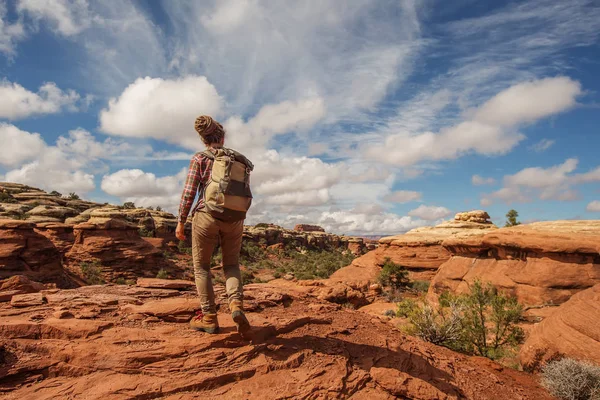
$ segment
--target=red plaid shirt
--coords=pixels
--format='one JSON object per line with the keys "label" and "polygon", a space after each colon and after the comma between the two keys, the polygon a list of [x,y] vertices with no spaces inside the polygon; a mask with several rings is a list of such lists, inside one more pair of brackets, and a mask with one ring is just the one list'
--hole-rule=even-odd
{"label": "red plaid shirt", "polygon": [[189,213],[197,194],[200,193],[200,197],[196,205],[192,210],[192,214],[203,207],[204,200],[202,196],[204,187],[210,178],[213,161],[200,153],[196,153],[191,159],[185,184],[180,203],[178,221],[182,223],[186,222]]}

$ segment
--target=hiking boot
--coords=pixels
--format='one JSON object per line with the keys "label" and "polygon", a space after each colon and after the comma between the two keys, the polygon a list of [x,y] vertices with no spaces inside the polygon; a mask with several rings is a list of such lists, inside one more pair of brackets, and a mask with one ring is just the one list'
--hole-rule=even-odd
{"label": "hiking boot", "polygon": [[243,302],[240,300],[232,300],[229,305],[233,320],[236,325],[238,333],[242,335],[246,334],[250,329],[250,324],[243,311]]}
{"label": "hiking boot", "polygon": [[198,311],[195,316],[191,319],[190,324],[191,328],[196,329],[194,330],[203,331],[212,334],[218,333],[219,327],[217,318],[217,314],[211,313],[204,314],[200,311]]}

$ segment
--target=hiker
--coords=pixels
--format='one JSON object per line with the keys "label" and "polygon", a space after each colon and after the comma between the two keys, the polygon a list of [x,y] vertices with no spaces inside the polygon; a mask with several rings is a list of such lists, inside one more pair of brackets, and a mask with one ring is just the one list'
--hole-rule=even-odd
{"label": "hiker", "polygon": [[202,115],[195,120],[195,128],[206,147],[205,151],[196,153],[191,160],[180,204],[176,235],[178,239],[185,240],[185,225],[189,212],[197,193],[199,193],[199,199],[192,211],[192,252],[195,281],[200,301],[201,310],[190,320],[190,326],[194,329],[210,333],[217,333],[219,329],[216,311],[215,297],[211,277],[211,258],[215,248],[220,242],[230,312],[239,332],[243,335],[250,329],[250,325],[243,311],[243,292],[239,261],[243,230],[243,223],[252,200],[249,184],[249,175],[253,168],[252,163],[241,154],[233,150],[224,147],[225,131],[222,125],[209,116]]}

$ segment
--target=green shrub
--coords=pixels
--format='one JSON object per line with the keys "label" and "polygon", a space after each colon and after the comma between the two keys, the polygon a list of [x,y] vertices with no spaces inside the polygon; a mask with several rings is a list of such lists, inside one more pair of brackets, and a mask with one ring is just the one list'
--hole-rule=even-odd
{"label": "green shrub", "polygon": [[393,318],[396,316],[396,312],[390,308],[383,313],[383,315],[388,317]]}
{"label": "green shrub", "polygon": [[67,197],[68,199],[73,200],[80,200],[80,196],[77,194],[73,192],[71,192]]}
{"label": "green shrub", "polygon": [[139,229],[138,232],[141,237],[154,237],[155,235],[155,234],[154,230],[148,229],[144,227],[143,227]]}
{"label": "green shrub", "polygon": [[560,360],[547,363],[542,369],[542,385],[547,388],[552,395],[560,399],[569,400],[600,400],[600,366],[568,358],[564,358]]}
{"label": "green shrub", "polygon": [[136,281],[132,279],[129,279],[125,281],[126,284],[130,286],[132,286],[136,285],[137,282]]}
{"label": "green shrub", "polygon": [[154,207],[150,206],[148,206],[147,209],[150,210],[154,210]]}
{"label": "green shrub", "polygon": [[407,317],[410,323],[406,331],[427,341],[469,354],[473,354],[495,359],[501,358],[507,349],[514,347],[524,339],[524,332],[517,324],[522,317],[523,309],[514,297],[510,297],[500,293],[489,283],[484,285],[477,281],[472,284],[470,293],[460,296],[444,293],[439,297],[439,306],[436,307],[426,301],[418,303],[408,299],[398,304],[397,316]]}
{"label": "green shrub", "polygon": [[93,285],[101,284],[106,283],[102,277],[102,271],[100,263],[98,260],[95,260],[91,262],[83,262],[79,265],[83,276],[85,280],[88,284]]}
{"label": "green shrub", "polygon": [[186,254],[191,255],[192,253],[192,249],[189,247],[187,247],[186,242],[180,240],[178,244],[178,251],[182,254]]}
{"label": "green shrub", "polygon": [[255,278],[252,272],[251,272],[247,270],[241,270],[242,284],[253,283]]}
{"label": "green shrub", "polygon": [[52,190],[49,194],[54,196],[61,197],[62,197],[62,194],[59,192],[55,190],[53,192]]}
{"label": "green shrub", "polygon": [[123,208],[126,209],[135,209],[136,207],[134,203],[132,202],[126,202],[123,204]]}
{"label": "green shrub", "polygon": [[156,211],[162,211],[162,207],[158,206],[156,206]]}
{"label": "green shrub", "polygon": [[125,278],[121,277],[120,277],[116,279],[115,283],[118,285],[126,285],[126,281]]}
{"label": "green shrub", "polygon": [[259,223],[254,226],[257,228],[268,228],[269,226],[269,224],[267,223]]}
{"label": "green shrub", "polygon": [[424,293],[428,291],[429,290],[430,282],[421,280],[418,280],[410,282],[410,286],[413,290]]}
{"label": "green shrub", "polygon": [[18,201],[12,197],[9,193],[0,191],[0,203],[17,203]]}
{"label": "green shrub", "polygon": [[160,269],[157,274],[156,277],[158,279],[168,279],[169,277],[169,276],[168,272],[164,269]]}
{"label": "green shrub", "polygon": [[399,289],[408,286],[409,282],[408,275],[408,271],[404,267],[399,264],[393,262],[390,258],[386,258],[383,263],[381,272],[379,273],[378,280],[382,286],[388,287],[392,289]]}

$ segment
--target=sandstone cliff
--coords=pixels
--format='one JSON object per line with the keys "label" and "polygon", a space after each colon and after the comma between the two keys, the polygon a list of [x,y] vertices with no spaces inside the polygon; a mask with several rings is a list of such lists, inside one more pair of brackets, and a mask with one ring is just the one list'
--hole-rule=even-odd
{"label": "sandstone cliff", "polygon": [[442,246],[443,241],[452,237],[459,239],[475,236],[479,236],[498,228],[489,221],[489,215],[484,211],[476,210],[457,214],[453,220],[444,222],[436,226],[413,229],[405,234],[381,238],[377,249],[355,259],[351,266],[341,269],[332,275],[332,279],[349,282],[375,282],[380,271],[380,267],[386,258],[390,258],[394,262],[404,266],[410,271],[411,280],[431,280],[435,275],[439,266],[451,258],[451,253]]}
{"label": "sandstone cliff", "polygon": [[482,235],[463,238],[446,238],[442,245],[453,257],[442,265],[432,282],[430,291],[438,294],[446,290],[459,293],[467,291],[470,283],[477,279],[490,282],[494,285],[516,296],[523,305],[530,306],[556,305],[564,302],[577,292],[590,287],[600,282],[600,221],[556,221],[540,222],[495,230]]}

